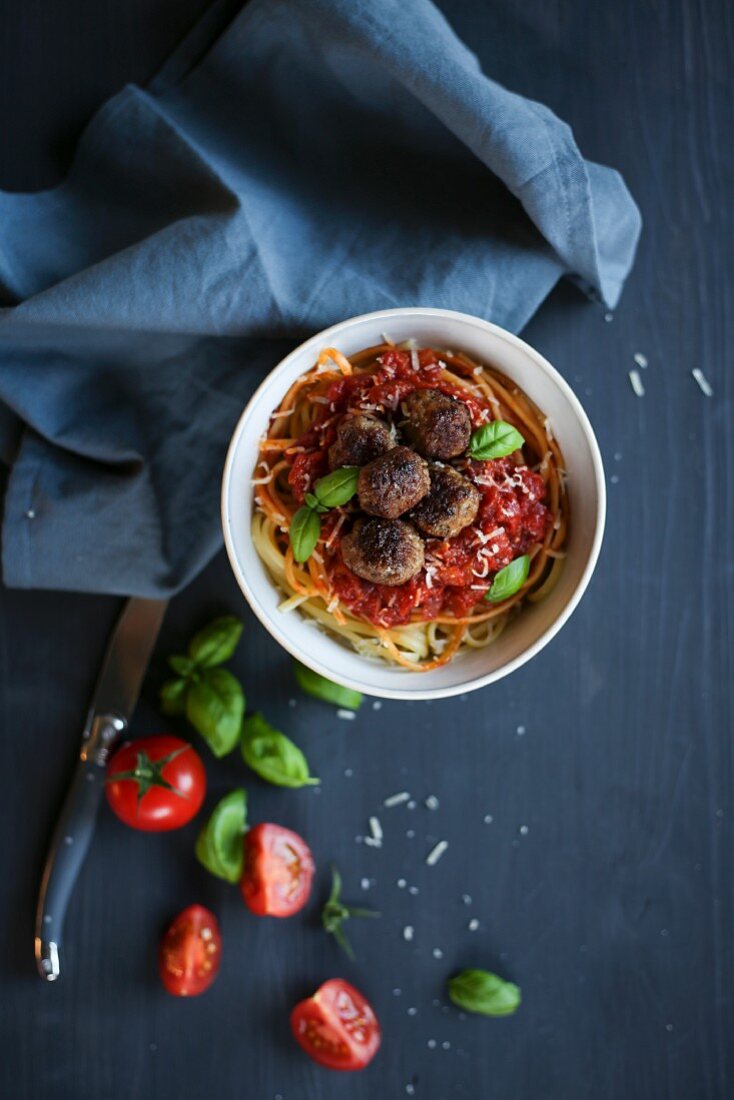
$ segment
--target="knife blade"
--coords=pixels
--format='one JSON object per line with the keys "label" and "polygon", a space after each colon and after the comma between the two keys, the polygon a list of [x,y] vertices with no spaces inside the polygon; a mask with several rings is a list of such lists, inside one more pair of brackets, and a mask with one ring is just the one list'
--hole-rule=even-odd
{"label": "knife blade", "polygon": [[39,974],[46,981],[55,981],[61,974],[60,956],[65,914],[72,891],[92,839],[104,787],[105,767],[114,744],[127,729],[167,606],[167,601],[134,597],[128,600],[111,636],[95,688],[83,732],[80,755],[53,834],[42,877],[36,914],[35,955]]}

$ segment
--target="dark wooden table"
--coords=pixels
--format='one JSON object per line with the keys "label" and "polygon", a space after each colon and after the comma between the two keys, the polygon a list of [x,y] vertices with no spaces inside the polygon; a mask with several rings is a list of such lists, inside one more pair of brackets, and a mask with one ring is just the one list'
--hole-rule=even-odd
{"label": "dark wooden table", "polygon": [[[0,592],[0,762],[3,845],[0,857],[0,1094],[10,1100],[121,1100],[215,1096],[224,1100],[394,1100],[412,1083],[419,1098],[479,1100],[725,1100],[734,1094],[734,757],[732,751],[732,632],[734,621],[733,258],[732,15],[726,0],[639,0],[456,4],[445,1],[452,18],[493,76],[548,104],[572,124],[585,154],[622,169],[646,219],[637,265],[613,321],[567,286],[557,291],[525,333],[574,384],[597,430],[607,466],[610,512],[605,545],[592,587],[568,627],[538,658],[507,680],[467,698],[430,705],[367,704],[352,724],[295,692],[286,657],[246,612],[222,555],[171,607],[157,653],[166,654],[212,612],[225,608],[244,613],[247,627],[236,663],[252,706],[262,708],[306,748],[323,788],[284,793],[253,780],[235,758],[209,767],[212,791],[247,782],[253,817],[291,824],[311,839],[321,865],[320,892],[332,859],[344,872],[347,897],[382,909],[382,921],[354,929],[357,962],[342,959],[320,929],[315,901],[304,920],[259,922],[244,910],[237,891],[208,877],[191,856],[196,826],[159,838],[129,833],[106,811],[69,915],[66,977],[52,988],[35,976],[32,952],[33,910],[45,843],[70,769],[103,644],[119,607],[111,598]],[[4,6],[0,28],[0,185],[13,189],[48,187],[63,174],[79,130],[96,106],[127,79],[146,80],[204,5],[203,0],[35,2]],[[288,1006],[335,973],[350,978],[369,994],[384,1024],[384,1049],[362,1076],[335,1076],[308,1063],[289,1038]],[[155,960],[158,935],[170,915],[196,899],[221,914],[227,963],[211,993],[190,1003],[172,1000],[159,988]],[[444,979],[456,966],[489,965],[522,985],[524,1005],[511,1020],[462,1019],[444,1003]],[[386,795],[408,789],[419,805],[379,811],[387,838],[380,852],[354,842]],[[636,352],[646,356],[645,398],[634,397],[627,376]],[[146,734],[163,724],[149,698],[135,716],[135,733]],[[450,850],[432,870],[423,861],[435,838],[447,838]],[[716,392],[706,399],[690,375],[702,367]],[[429,793],[440,798],[438,811],[422,805]],[[403,942],[405,924],[415,925],[414,943]]]}

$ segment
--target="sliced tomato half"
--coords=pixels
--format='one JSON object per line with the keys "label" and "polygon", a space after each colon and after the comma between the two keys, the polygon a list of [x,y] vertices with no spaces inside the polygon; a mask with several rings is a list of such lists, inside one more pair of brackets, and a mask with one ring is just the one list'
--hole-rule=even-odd
{"label": "sliced tomato half", "polygon": [[167,929],[161,942],[159,953],[159,969],[162,982],[167,991],[175,996],[183,997],[194,996],[204,992],[212,983],[218,972],[221,959],[221,935],[215,915],[201,905],[192,905],[181,912]]}
{"label": "sliced tomato half", "polygon": [[324,983],[313,996],[296,1005],[291,1015],[291,1026],[295,1039],[306,1053],[319,1064],[335,1070],[346,1071],[360,1070],[369,1064],[377,1052],[381,1042],[381,1031],[376,1015],[368,1002],[359,991],[342,979],[333,979]]}
{"label": "sliced tomato half", "polygon": [[288,917],[302,909],[310,896],[315,867],[312,854],[306,842],[295,832],[273,823],[263,823],[254,827],[246,834],[244,842],[244,870],[241,882],[241,891],[246,904],[257,915]]}

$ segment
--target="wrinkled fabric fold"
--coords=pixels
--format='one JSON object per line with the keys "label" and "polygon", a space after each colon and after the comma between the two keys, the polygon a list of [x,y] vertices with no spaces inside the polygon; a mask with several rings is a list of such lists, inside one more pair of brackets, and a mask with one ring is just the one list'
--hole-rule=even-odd
{"label": "wrinkled fabric fold", "polygon": [[[562,275],[571,276],[588,293],[613,308],[630,269],[640,228],[639,212],[616,171],[583,160],[569,128],[544,107],[514,94],[490,79],[429,0],[253,0],[224,29],[202,56],[196,31],[146,90],[129,85],[103,107],[84,132],[67,179],[56,189],[29,195],[0,194],[0,301],[11,303],[0,311],[0,457],[10,465],[2,535],[3,573],[7,585],[153,595],[171,594],[191,580],[219,548],[218,489],[228,438],[245,401],[265,372],[302,336],[352,315],[402,305],[454,307],[519,331]],[[199,30],[211,38],[216,5]]]}

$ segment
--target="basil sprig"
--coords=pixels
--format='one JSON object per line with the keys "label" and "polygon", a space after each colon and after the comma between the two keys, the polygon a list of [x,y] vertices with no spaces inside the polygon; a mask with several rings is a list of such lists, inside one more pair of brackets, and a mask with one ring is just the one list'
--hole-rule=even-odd
{"label": "basil sprig", "polygon": [[525,442],[524,438],[517,429],[505,421],[497,420],[483,425],[474,431],[471,436],[468,451],[470,457],[479,460],[489,460],[506,456],[522,448]]}
{"label": "basil sprig", "polygon": [[340,874],[336,868],[332,866],[332,886],[330,895],[322,911],[322,923],[326,932],[333,935],[337,943],[350,959],[354,959],[354,952],[345,934],[342,926],[345,920],[355,917],[378,917],[382,915],[377,911],[347,906],[340,899],[342,882]]}
{"label": "basil sprig", "polygon": [[260,713],[255,713],[245,719],[242,725],[241,750],[244,762],[264,780],[275,785],[292,788],[319,784],[320,780],[310,775],[309,765],[302,751],[285,735],[270,725]]}
{"label": "basil sprig", "polygon": [[239,788],[232,791],[218,802],[198,836],[195,847],[195,854],[204,867],[214,875],[232,883],[240,882],[243,871],[243,837],[246,831],[246,794],[245,789]]}
{"label": "basil sprig", "polygon": [[335,507],[341,506],[349,502],[356,493],[360,467],[344,466],[315,481],[313,492],[305,494],[305,503],[295,514],[291,522],[289,535],[294,558],[299,563],[307,561],[317,544],[321,530],[320,515]]}
{"label": "basil sprig", "polygon": [[331,681],[295,660],[293,666],[295,678],[300,688],[307,694],[315,698],[339,707],[356,710],[361,706],[363,699],[362,694]]}
{"label": "basil sprig", "polygon": [[466,969],[451,978],[448,983],[448,993],[452,1002],[466,1011],[487,1016],[498,1017],[513,1014],[521,1004],[521,992],[519,987],[513,983],[505,981],[492,972],[480,969]]}
{"label": "basil sprig", "polygon": [[503,601],[516,593],[526,581],[530,566],[530,559],[528,555],[524,555],[512,561],[495,575],[489,591],[485,596],[485,600],[495,603]]}
{"label": "basil sprig", "polygon": [[219,666],[233,655],[243,629],[243,623],[235,617],[227,615],[216,619],[191,639],[185,655],[176,654],[169,658],[169,665],[178,677],[164,683],[160,690],[160,702],[163,713],[169,715],[186,714],[187,719],[202,736],[215,756],[224,756],[235,748],[239,737],[245,705],[245,700],[241,685],[233,674]]}
{"label": "basil sprig", "polygon": [[356,493],[360,469],[355,466],[344,466],[317,480],[314,486],[314,494],[319,504],[328,509],[344,505],[349,502]]}
{"label": "basil sprig", "polygon": [[291,522],[289,533],[290,541],[293,552],[294,559],[300,563],[307,561],[316,546],[320,535],[321,526],[317,512],[308,505],[303,505],[295,514]]}

